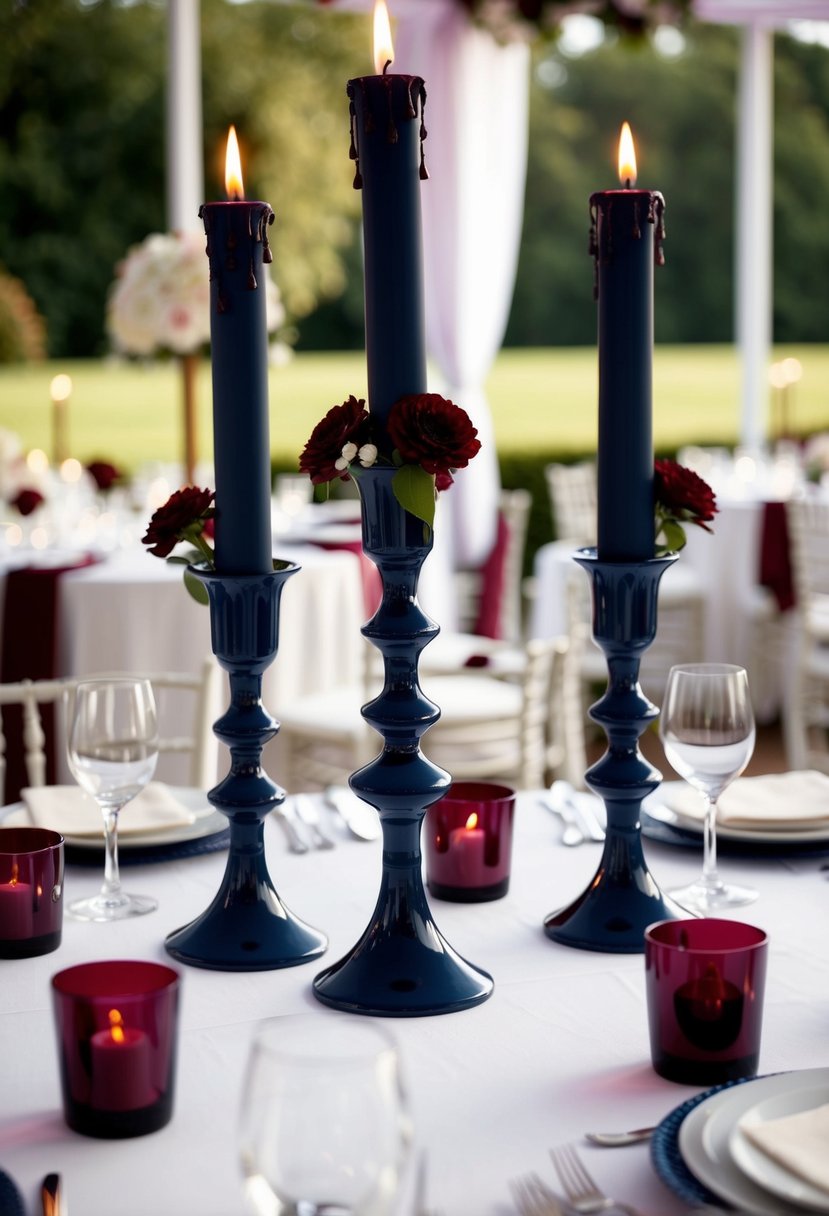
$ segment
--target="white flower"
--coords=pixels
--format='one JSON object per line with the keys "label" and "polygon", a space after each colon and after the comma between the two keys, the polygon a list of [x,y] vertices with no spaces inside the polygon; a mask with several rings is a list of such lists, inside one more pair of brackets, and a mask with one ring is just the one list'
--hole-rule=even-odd
{"label": "white flower", "polygon": [[378,448],[373,443],[368,443],[361,446],[357,454],[360,462],[363,467],[371,467],[376,463],[378,456]]}
{"label": "white flower", "polygon": [[357,445],[353,442],[348,442],[343,446],[341,455],[345,459],[347,463],[352,463],[358,453]]}
{"label": "white flower", "polygon": [[[151,234],[140,244],[132,248],[117,268],[117,277],[111,288],[107,308],[107,328],[116,348],[125,354],[150,355],[161,350],[181,355],[191,353],[208,343],[210,338],[210,294],[208,265],[204,250],[204,239],[199,233]],[[267,266],[263,266],[267,327],[272,332],[285,321],[279,292]]]}

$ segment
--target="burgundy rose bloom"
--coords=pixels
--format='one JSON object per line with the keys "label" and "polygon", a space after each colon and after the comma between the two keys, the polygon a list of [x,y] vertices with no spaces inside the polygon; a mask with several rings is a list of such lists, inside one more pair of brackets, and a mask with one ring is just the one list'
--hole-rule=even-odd
{"label": "burgundy rose bloom", "polygon": [[440,492],[449,489],[454,484],[454,480],[450,472],[438,472],[435,476],[435,489]]}
{"label": "burgundy rose bloom", "polygon": [[203,529],[203,536],[210,540],[215,540],[215,520],[212,515],[204,520]]}
{"label": "burgundy rose bloom", "polygon": [[389,414],[387,426],[389,437],[405,463],[417,463],[428,473],[439,474],[463,467],[476,455],[481,446],[476,430],[467,414],[461,407],[437,394],[422,394],[403,397],[394,404]]}
{"label": "burgundy rose bloom", "polygon": [[167,557],[179,541],[183,539],[187,529],[203,518],[205,512],[209,509],[214,496],[213,491],[189,486],[173,493],[166,503],[155,512],[150,521],[142,543],[151,546],[150,552],[159,557]]}
{"label": "burgundy rose bloom", "polygon": [[11,502],[11,506],[15,507],[21,516],[27,516],[34,512],[40,504],[44,502],[44,497],[39,491],[30,488],[28,489],[22,489]]}
{"label": "burgundy rose bloom", "polygon": [[120,480],[122,475],[119,469],[111,463],[104,461],[93,461],[86,466],[87,470],[92,477],[99,491],[104,492],[108,491],[116,482]]}
{"label": "burgundy rose bloom", "polygon": [[336,469],[335,463],[341,456],[345,443],[353,442],[359,447],[368,440],[369,415],[363,399],[356,399],[352,394],[346,401],[330,410],[314,429],[299,459],[299,470],[309,474],[313,484],[321,484],[339,477],[344,480],[350,479],[347,470]]}
{"label": "burgundy rose bloom", "polygon": [[705,522],[713,519],[718,510],[715,494],[709,485],[693,471],[672,460],[664,459],[655,461],[654,494],[655,502],[666,515],[673,516],[681,521],[694,523],[708,531],[712,531]]}

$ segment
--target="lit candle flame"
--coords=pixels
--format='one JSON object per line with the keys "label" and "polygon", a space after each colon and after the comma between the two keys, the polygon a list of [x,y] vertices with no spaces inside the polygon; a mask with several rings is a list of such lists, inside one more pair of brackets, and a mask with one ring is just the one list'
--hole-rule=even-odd
{"label": "lit candle flame", "polygon": [[618,171],[620,181],[625,188],[629,188],[636,184],[637,168],[635,150],[631,129],[628,122],[624,122],[620,134],[618,160]]}
{"label": "lit candle flame", "polygon": [[375,0],[374,15],[374,60],[377,74],[384,74],[388,66],[394,62],[394,52],[388,11],[385,0]]}
{"label": "lit candle flame", "polygon": [[12,866],[12,871],[10,881],[10,885],[15,886],[18,884],[19,878],[19,868],[17,862],[14,862]]}
{"label": "lit candle flame", "polygon": [[50,393],[52,401],[56,403],[61,403],[65,401],[70,397],[72,390],[72,381],[69,375],[61,373],[53,377],[50,384]]}
{"label": "lit candle flame", "polygon": [[478,824],[478,815],[476,812],[472,812],[467,818],[465,826],[467,830],[472,830],[476,828]]}
{"label": "lit candle flame", "polygon": [[117,1009],[113,1009],[108,1012],[108,1017],[110,1024],[110,1030],[111,1036],[114,1042],[125,1042],[125,1035],[123,1027],[123,1017]]}
{"label": "lit candle flame", "polygon": [[226,194],[229,200],[236,201],[244,199],[244,191],[239,148],[235,127],[231,125],[229,129],[227,142],[225,172],[225,184]]}

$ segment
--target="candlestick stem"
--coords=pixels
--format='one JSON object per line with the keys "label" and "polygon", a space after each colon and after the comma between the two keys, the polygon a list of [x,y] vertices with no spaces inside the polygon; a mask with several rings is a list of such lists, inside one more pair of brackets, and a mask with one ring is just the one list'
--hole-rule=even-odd
{"label": "candlestick stem", "polygon": [[659,711],[645,696],[638,681],[641,656],[656,636],[658,584],[664,572],[677,558],[676,553],[642,562],[606,562],[598,560],[594,549],[581,549],[575,559],[593,578],[593,636],[607,658],[609,681],[605,695],[590,709],[590,717],[602,726],[608,738],[608,751],[586,773],[587,784],[604,799],[607,813],[607,830],[603,853],[597,872],[586,889],[571,905],[545,918],[545,933],[557,942],[584,949],[620,953],[643,952],[645,927],[657,921],[685,917],[688,913],[662,893],[647,867],[642,848],[640,810],[643,799],[660,785],[661,773],[640,754],[637,740]]}

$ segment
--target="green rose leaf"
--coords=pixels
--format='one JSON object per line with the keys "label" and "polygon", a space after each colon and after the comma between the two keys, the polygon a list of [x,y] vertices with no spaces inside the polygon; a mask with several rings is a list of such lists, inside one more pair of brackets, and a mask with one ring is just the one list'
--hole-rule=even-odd
{"label": "green rose leaf", "polygon": [[209,601],[208,593],[204,584],[198,579],[193,574],[189,569],[185,569],[183,576],[185,588],[194,600],[200,604],[204,605],[208,605]]}
{"label": "green rose leaf", "polygon": [[662,532],[664,536],[666,547],[668,551],[678,552],[686,545],[686,537],[684,529],[680,523],[674,519],[664,519],[662,527]]}
{"label": "green rose leaf", "polygon": [[403,508],[432,527],[435,513],[435,477],[418,466],[412,465],[404,465],[397,471],[392,479],[392,488],[397,500]]}

